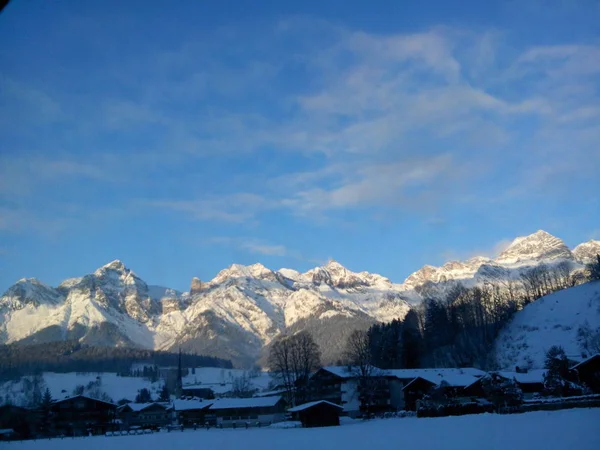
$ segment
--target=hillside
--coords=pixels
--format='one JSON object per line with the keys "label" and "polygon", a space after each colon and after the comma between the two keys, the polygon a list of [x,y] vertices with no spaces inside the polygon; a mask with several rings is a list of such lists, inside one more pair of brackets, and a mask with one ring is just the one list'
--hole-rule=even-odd
{"label": "hillside", "polygon": [[499,335],[496,345],[497,361],[503,369],[512,370],[517,366],[532,368],[542,368],[544,363],[544,356],[547,349],[553,345],[560,345],[564,347],[568,357],[575,359],[581,359],[583,355],[589,352],[585,348],[585,340],[580,330],[588,330],[592,332],[600,333],[600,280],[560,291],[546,296],[528,305],[522,310],[516,314],[510,323]]}

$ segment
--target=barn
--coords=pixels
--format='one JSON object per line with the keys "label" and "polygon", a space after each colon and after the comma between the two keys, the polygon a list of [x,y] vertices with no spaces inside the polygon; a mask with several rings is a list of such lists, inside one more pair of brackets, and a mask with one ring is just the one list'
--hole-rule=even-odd
{"label": "barn", "polygon": [[343,407],[325,400],[321,400],[302,404],[288,410],[292,417],[292,420],[300,421],[305,428],[313,427],[340,426],[340,414],[343,410]]}

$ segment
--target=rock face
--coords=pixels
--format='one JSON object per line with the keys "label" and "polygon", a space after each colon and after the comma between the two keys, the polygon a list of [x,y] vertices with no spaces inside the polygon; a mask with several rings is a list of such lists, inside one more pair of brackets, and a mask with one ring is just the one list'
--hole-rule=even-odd
{"label": "rock face", "polygon": [[366,272],[353,272],[334,260],[303,273],[290,269],[272,270],[258,263],[248,266],[234,264],[205,283],[193,277],[189,292],[184,293],[158,286],[149,286],[120,261],[116,260],[83,277],[67,279],[56,288],[47,286],[35,279],[21,279],[0,298],[0,343],[37,342],[65,339],[77,339],[97,345],[127,345],[156,349],[182,348],[215,356],[232,358],[238,365],[249,365],[255,362],[272,340],[283,333],[309,329],[325,351],[326,362],[336,362],[348,332],[355,328],[365,328],[376,322],[387,322],[404,317],[411,307],[427,296],[439,296],[458,283],[468,286],[519,277],[520,271],[541,263],[552,264],[567,260],[574,269],[590,258],[600,246],[596,240],[581,245],[571,252],[561,240],[543,231],[539,231],[529,236],[518,238],[496,259],[477,257],[462,261],[451,261],[440,267],[425,266],[411,275],[401,284],[395,284],[383,276]]}
{"label": "rock face", "polygon": [[196,277],[193,277],[192,280],[190,288],[190,295],[195,295],[201,292],[202,290],[202,283],[200,279]]}

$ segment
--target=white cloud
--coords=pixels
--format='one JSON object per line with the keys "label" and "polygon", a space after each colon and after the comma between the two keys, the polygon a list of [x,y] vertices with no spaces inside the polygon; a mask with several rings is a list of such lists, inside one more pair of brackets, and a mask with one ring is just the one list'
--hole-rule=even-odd
{"label": "white cloud", "polygon": [[212,244],[223,245],[240,249],[252,254],[255,254],[269,256],[278,256],[282,257],[287,256],[292,256],[296,253],[291,251],[285,246],[268,243],[260,239],[244,237],[229,237],[217,236],[205,240],[205,244]]}
{"label": "white cloud", "polygon": [[[597,78],[600,73],[600,47],[591,43],[506,49],[509,34],[494,30],[479,32],[440,27],[416,33],[377,34],[356,31],[307,18],[286,20],[252,34],[234,29],[221,30],[218,39],[189,42],[171,52],[154,52],[135,64],[99,72],[103,82],[116,82],[114,94],[96,105],[93,98],[61,103],[35,89],[13,84],[10,92],[29,104],[38,102],[47,115],[66,113],[81,120],[82,136],[93,138],[105,132],[126,134],[145,126],[160,131],[155,147],[131,157],[127,163],[114,159],[77,160],[68,157],[41,158],[30,166],[0,165],[0,194],[18,191],[31,195],[63,178],[83,177],[95,183],[164,183],[147,175],[147,167],[157,169],[173,158],[182,171],[203,163],[203,157],[244,156],[266,150],[280,155],[287,152],[304,161],[318,158],[318,170],[280,166],[281,176],[275,176],[273,168],[263,171],[262,163],[252,166],[248,183],[211,189],[210,194],[196,193],[193,177],[180,176],[180,193],[167,198],[138,201],[142,206],[175,212],[191,219],[251,224],[266,211],[279,210],[314,219],[339,211],[374,208],[426,212],[427,218],[445,219],[436,207],[466,201],[477,201],[483,186],[495,190],[486,201],[512,201],[530,192],[542,192],[576,173],[579,179],[594,179],[600,166],[600,152],[595,151],[600,137]],[[138,96],[123,96],[120,87],[135,85]],[[139,74],[137,67],[155,67],[152,73]],[[243,170],[239,168],[225,177],[239,177]],[[130,164],[138,167],[145,160],[141,170],[129,171]]]}
{"label": "white cloud", "polygon": [[255,194],[247,193],[236,194],[192,200],[141,200],[136,203],[142,206],[152,207],[184,213],[194,220],[212,220],[228,222],[243,222],[252,220],[258,212],[271,208],[272,206],[265,198]]}

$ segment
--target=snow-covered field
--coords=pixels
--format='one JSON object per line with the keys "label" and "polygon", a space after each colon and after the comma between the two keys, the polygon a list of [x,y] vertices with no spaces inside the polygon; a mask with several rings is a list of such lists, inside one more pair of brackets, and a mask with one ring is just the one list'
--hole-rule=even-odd
{"label": "snow-covered field", "polygon": [[194,369],[194,373],[188,370],[188,375],[182,378],[184,387],[195,385],[199,387],[204,387],[212,389],[215,394],[222,394],[231,391],[233,387],[233,381],[237,378],[245,376],[247,377],[252,388],[261,391],[267,390],[270,384],[274,382],[270,374],[266,372],[253,372],[241,369],[228,369],[208,367],[204,367]]}
{"label": "snow-covered field", "polygon": [[[85,386],[84,393],[90,395],[92,389],[105,393],[116,402],[121,399],[125,398],[133,400],[140,389],[145,388],[149,389],[153,396],[157,397],[164,382],[151,383],[148,379],[132,377],[120,377],[115,373],[57,373],[45,372],[43,376],[42,392],[48,386],[53,399],[61,399],[72,395],[75,387],[79,385]],[[0,403],[6,399],[16,405],[27,405],[27,396],[24,390],[24,379],[0,383]],[[90,383],[95,383],[94,387],[89,387]]]}
{"label": "snow-covered field", "polygon": [[[92,392],[87,386],[91,383],[97,383],[97,387],[92,385],[91,389],[98,390],[106,394],[116,402],[121,399],[134,400],[139,390],[143,388],[149,389],[154,398],[158,396],[164,382],[161,380],[152,384],[148,379],[137,377],[121,377],[114,373],[105,372],[99,373],[58,373],[46,372],[42,374],[44,380],[41,391],[48,387],[54,399],[61,399],[71,395],[76,386],[81,385],[85,388],[84,393],[88,395]],[[231,391],[235,379],[243,376],[248,377],[251,388],[260,391],[268,390],[269,386],[273,381],[269,373],[265,372],[254,372],[238,369],[228,369],[208,367],[194,368],[194,373],[190,371],[183,379],[184,388],[192,386],[210,388],[217,396]],[[0,383],[0,405],[7,399],[13,404],[20,405],[27,405],[27,397],[24,386],[24,379]]]}
{"label": "snow-covered field", "polygon": [[383,450],[405,448],[424,450],[530,450],[534,449],[555,450],[575,449],[580,450],[596,450],[600,448],[600,408],[506,415],[487,414],[470,416],[424,419],[384,419],[367,422],[356,422],[338,427],[309,429],[272,429],[205,430],[163,433],[151,435],[113,437],[96,437],[18,442],[7,444],[7,449],[39,450],[79,450],[85,446],[86,450],[98,450],[106,448],[113,450],[129,450],[132,445],[150,450],[154,449],[185,450],[193,448],[203,448],[225,450],[241,449],[250,450],[331,450],[335,449],[350,450],[376,449]]}

